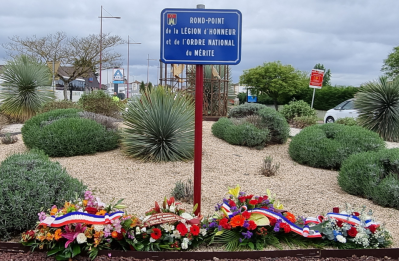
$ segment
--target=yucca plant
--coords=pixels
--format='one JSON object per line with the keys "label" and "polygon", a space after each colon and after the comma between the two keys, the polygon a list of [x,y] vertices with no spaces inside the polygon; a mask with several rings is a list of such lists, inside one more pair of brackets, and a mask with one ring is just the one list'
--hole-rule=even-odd
{"label": "yucca plant", "polygon": [[24,121],[32,117],[39,111],[43,104],[55,98],[50,86],[51,84],[51,74],[47,66],[36,61],[34,59],[24,55],[21,55],[10,61],[4,66],[1,77],[4,81],[0,93],[0,97],[3,101],[1,108],[2,113],[13,119],[20,121]]}
{"label": "yucca plant", "polygon": [[377,81],[369,82],[361,88],[361,90],[357,93],[355,101],[355,107],[359,112],[358,120],[360,125],[368,129],[377,132],[385,141],[399,141],[399,77],[392,81],[388,81],[388,77],[382,76]]}
{"label": "yucca plant", "polygon": [[180,93],[174,93],[163,87],[159,87],[153,90],[133,99],[127,106],[127,110],[123,115],[124,123],[127,127],[124,131],[122,144],[126,153],[131,156],[146,161],[175,161],[192,159],[193,155],[194,131],[194,103],[191,97]]}

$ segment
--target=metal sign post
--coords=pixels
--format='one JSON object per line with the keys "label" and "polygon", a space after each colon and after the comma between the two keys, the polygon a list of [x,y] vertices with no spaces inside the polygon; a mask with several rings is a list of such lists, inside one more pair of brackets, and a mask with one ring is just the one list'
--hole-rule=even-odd
{"label": "metal sign post", "polygon": [[314,69],[312,69],[311,74],[309,86],[311,88],[313,88],[313,93],[311,105],[311,108],[313,108],[314,99],[315,95],[315,89],[321,89],[322,87],[324,72],[324,70]]}
{"label": "metal sign post", "polygon": [[202,125],[203,103],[203,75],[204,71],[203,64],[237,65],[241,59],[241,38],[242,18],[241,11],[235,10],[205,9],[205,5],[198,5],[196,9],[164,9],[161,13],[161,43],[160,58],[163,63],[170,64],[196,64],[195,102],[195,121],[194,144],[194,205],[198,205],[195,214],[198,215],[201,213],[201,179],[202,157]]}

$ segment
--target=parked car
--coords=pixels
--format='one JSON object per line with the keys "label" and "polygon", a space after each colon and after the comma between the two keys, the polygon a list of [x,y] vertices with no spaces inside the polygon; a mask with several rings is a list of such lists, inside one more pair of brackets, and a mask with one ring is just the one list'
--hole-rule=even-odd
{"label": "parked car", "polygon": [[358,117],[359,113],[355,108],[354,110],[354,99],[350,99],[341,103],[332,109],[328,110],[325,115],[324,119],[324,123],[334,123],[337,119],[349,117],[357,119],[356,118]]}

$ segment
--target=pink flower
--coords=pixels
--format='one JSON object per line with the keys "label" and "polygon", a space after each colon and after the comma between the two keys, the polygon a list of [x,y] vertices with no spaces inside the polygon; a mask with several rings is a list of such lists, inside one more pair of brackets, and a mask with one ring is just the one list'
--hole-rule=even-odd
{"label": "pink flower", "polygon": [[66,238],[67,240],[67,242],[65,244],[65,248],[67,248],[69,244],[73,242],[78,235],[78,234],[83,233],[86,229],[86,227],[82,227],[82,224],[78,223],[75,228],[75,231],[73,231],[71,230],[69,225],[65,226],[65,231],[68,233],[62,233],[62,237]]}

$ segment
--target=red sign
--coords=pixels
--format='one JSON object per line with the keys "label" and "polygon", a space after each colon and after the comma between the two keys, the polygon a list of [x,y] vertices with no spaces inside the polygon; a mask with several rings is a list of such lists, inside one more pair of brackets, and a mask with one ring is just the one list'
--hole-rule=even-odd
{"label": "red sign", "polygon": [[324,72],[323,70],[313,69],[312,70],[310,80],[309,88],[316,88],[321,89],[322,87]]}

